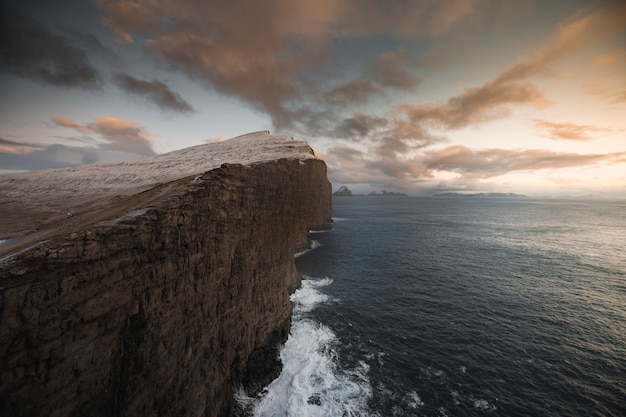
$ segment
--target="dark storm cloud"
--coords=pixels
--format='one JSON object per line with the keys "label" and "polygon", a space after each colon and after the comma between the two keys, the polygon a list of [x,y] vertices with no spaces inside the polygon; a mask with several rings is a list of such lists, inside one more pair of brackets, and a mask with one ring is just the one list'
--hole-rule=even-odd
{"label": "dark storm cloud", "polygon": [[71,38],[54,32],[40,23],[26,16],[11,5],[5,4],[0,7],[0,71],[54,85],[65,87],[99,88],[101,81],[101,76],[98,70],[91,64],[86,50],[81,47]]}
{"label": "dark storm cloud", "polygon": [[172,91],[167,85],[162,82],[157,80],[147,81],[138,79],[126,74],[118,73],[113,76],[114,82],[127,93],[136,95],[153,103],[163,110],[184,113],[190,113],[194,111],[193,107],[181,97],[179,93]]}
{"label": "dark storm cloud", "polygon": [[388,122],[385,118],[358,113],[357,113],[338,122],[335,128],[326,134],[332,137],[350,140],[359,140],[365,138],[369,138],[370,134],[377,131],[386,126]]}
{"label": "dark storm cloud", "polygon": [[372,96],[380,92],[381,91],[369,82],[364,80],[353,80],[341,83],[336,86],[322,98],[328,103],[333,104],[345,105],[366,103]]}
{"label": "dark storm cloud", "polygon": [[420,79],[417,75],[411,72],[419,66],[419,62],[405,51],[398,50],[385,53],[380,56],[366,68],[366,73],[384,87],[391,87],[397,89],[412,89],[418,86]]}

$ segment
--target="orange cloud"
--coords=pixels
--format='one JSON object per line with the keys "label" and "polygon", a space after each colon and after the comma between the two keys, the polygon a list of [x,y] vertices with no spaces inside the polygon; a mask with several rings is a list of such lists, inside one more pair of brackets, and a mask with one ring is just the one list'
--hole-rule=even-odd
{"label": "orange cloud", "polygon": [[623,158],[626,153],[592,154],[582,154],[561,152],[539,149],[518,150],[500,149],[491,149],[473,150],[460,144],[450,147],[424,153],[425,164],[429,169],[455,172],[463,174],[468,174],[482,178],[487,178],[497,176],[516,171],[534,171],[548,169],[557,169],[593,165],[604,162],[611,163],[619,158]]}
{"label": "orange cloud", "polygon": [[619,103],[626,102],[626,90],[624,90],[617,93],[611,95],[611,101],[614,103]]}
{"label": "orange cloud", "polygon": [[[448,99],[445,103],[438,104],[428,103],[400,105],[396,112],[404,117],[407,122],[419,125],[422,130],[427,126],[449,129],[458,129],[510,115],[510,105],[532,105],[540,109],[552,104],[530,80],[536,76],[551,76],[550,66],[578,52],[584,47],[600,43],[621,32],[626,26],[626,5],[617,5],[613,7],[596,11],[587,15],[577,16],[555,30],[548,40],[546,46],[538,49],[530,57],[498,74],[494,79],[478,87],[467,88],[461,93]],[[555,131],[552,125],[555,136],[565,139],[565,126],[561,126],[560,132]],[[569,126],[569,133],[573,134],[572,130],[573,126]],[[586,132],[592,131],[588,127]]]}
{"label": "orange cloud", "polygon": [[592,66],[610,66],[622,61],[626,61],[626,50],[621,50],[619,51],[615,51],[611,53],[602,55],[597,57],[592,60]]}
{"label": "orange cloud", "polygon": [[594,133],[610,132],[610,129],[586,125],[579,125],[567,122],[563,123],[557,123],[539,119],[533,120],[534,126],[546,136],[552,139],[563,140],[586,141],[594,138],[590,135]]}
{"label": "orange cloud", "polygon": [[503,117],[509,114],[508,105],[515,104],[531,104],[542,106],[546,100],[536,87],[529,83],[507,83],[497,80],[476,88],[468,88],[462,93],[448,99],[447,103],[438,105],[428,104],[420,104],[416,105],[408,104],[400,106],[399,110],[409,119],[416,123],[429,124],[450,129],[457,129],[485,122],[494,119]]}
{"label": "orange cloud", "polygon": [[154,155],[155,153],[151,146],[148,132],[138,126],[133,122],[111,117],[105,117],[99,118],[90,123],[82,124],[71,120],[58,117],[50,118],[56,126],[71,128],[81,133],[89,135],[97,135],[104,141],[97,146],[101,149],[124,152],[142,155]]}
{"label": "orange cloud", "polygon": [[94,133],[88,126],[75,122],[71,120],[59,117],[52,117],[51,119],[54,124],[59,127],[65,127],[74,129],[84,134],[88,135]]}
{"label": "orange cloud", "polygon": [[35,145],[15,142],[3,139],[0,138],[0,153],[17,154],[24,155],[33,152],[42,150],[45,148]]}
{"label": "orange cloud", "polygon": [[110,142],[101,146],[104,149],[114,150],[142,155],[154,155],[155,153],[151,146],[148,133],[132,122],[111,117],[105,117],[97,119],[88,126]]}

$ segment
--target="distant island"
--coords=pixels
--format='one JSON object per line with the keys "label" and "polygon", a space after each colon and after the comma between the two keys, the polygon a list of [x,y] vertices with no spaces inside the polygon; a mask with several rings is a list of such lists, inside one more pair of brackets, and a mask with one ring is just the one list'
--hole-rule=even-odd
{"label": "distant island", "polygon": [[433,197],[460,197],[483,198],[527,198],[527,195],[512,193],[489,192],[485,193],[470,193],[448,192],[443,193],[438,193],[433,195]]}
{"label": "distant island", "polygon": [[[351,190],[346,186],[341,186],[337,191],[332,194],[332,196],[337,197],[345,197],[360,196],[364,196],[361,194],[353,194]],[[406,196],[406,194],[398,192],[391,192],[384,189],[380,190],[374,190],[366,196]]]}
{"label": "distant island", "polygon": [[381,190],[375,190],[371,192],[368,196],[407,196],[406,194],[398,192],[389,192],[383,189]]}

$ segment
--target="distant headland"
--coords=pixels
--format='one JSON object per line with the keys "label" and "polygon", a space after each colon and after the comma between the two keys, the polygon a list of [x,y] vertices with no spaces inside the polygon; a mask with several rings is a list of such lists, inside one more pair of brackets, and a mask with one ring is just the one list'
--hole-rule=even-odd
{"label": "distant headland", "polygon": [[512,193],[491,192],[473,193],[446,192],[444,193],[438,193],[433,195],[433,197],[459,197],[482,198],[527,198],[527,195]]}
{"label": "distant headland", "polygon": [[[407,196],[406,194],[398,192],[391,192],[384,189],[377,189],[366,195],[369,196]],[[341,186],[337,191],[332,194],[332,196],[339,197],[363,196],[363,194],[353,194],[351,190],[346,186]]]}

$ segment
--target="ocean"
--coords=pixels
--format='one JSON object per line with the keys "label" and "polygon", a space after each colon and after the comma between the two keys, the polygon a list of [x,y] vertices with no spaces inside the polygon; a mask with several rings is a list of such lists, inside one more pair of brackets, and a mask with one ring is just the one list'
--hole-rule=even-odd
{"label": "ocean", "polygon": [[280,376],[265,389],[261,397],[254,399],[254,416],[381,416],[626,416],[626,202],[610,201],[472,198],[347,197],[333,199],[334,221],[332,231],[310,234],[314,248],[296,256],[297,268],[304,278],[302,286],[291,298],[295,306],[291,334],[280,354],[284,368]]}

